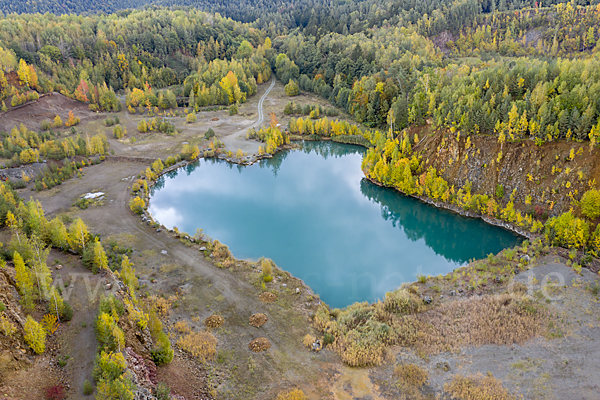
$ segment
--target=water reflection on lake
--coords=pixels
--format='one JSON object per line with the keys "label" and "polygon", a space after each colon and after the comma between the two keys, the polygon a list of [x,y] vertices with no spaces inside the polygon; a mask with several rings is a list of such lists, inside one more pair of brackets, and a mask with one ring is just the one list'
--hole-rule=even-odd
{"label": "water reflection on lake", "polygon": [[342,307],[357,301],[375,301],[404,282],[415,280],[418,274],[431,275],[444,274],[474,258],[480,258],[518,243],[520,238],[506,230],[435,208],[390,189],[378,187],[365,179],[360,167],[364,150],[356,146],[325,142],[306,142],[301,151],[284,152],[249,167],[243,167],[213,159],[200,161],[161,178],[154,188],[149,209],[155,218],[169,228],[176,226],[182,231],[192,234],[199,228],[228,246],[236,258],[256,259],[265,256],[273,259],[279,267],[304,280],[327,303],[334,307]]}

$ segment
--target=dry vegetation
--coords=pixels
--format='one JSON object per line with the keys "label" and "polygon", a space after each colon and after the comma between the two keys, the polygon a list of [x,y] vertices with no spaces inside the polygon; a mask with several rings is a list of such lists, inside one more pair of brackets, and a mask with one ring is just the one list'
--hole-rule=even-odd
{"label": "dry vegetation", "polygon": [[213,334],[204,330],[203,332],[191,332],[180,338],[177,342],[177,344],[181,349],[195,357],[202,362],[211,361],[216,358],[216,350],[217,340]]}
{"label": "dry vegetation", "polygon": [[212,254],[214,255],[215,265],[222,268],[229,268],[235,265],[235,260],[232,255],[227,246],[221,243],[217,240],[212,241]]}
{"label": "dry vegetation", "polygon": [[419,323],[418,337],[415,346],[426,353],[438,353],[446,351],[455,351],[464,346],[480,346],[486,344],[506,345],[516,343],[521,344],[533,337],[542,335],[546,332],[550,318],[547,308],[522,295],[516,294],[502,294],[502,295],[479,298],[472,298],[468,300],[446,303],[441,306],[418,317]]}
{"label": "dry vegetation", "polygon": [[416,365],[412,364],[404,364],[396,367],[394,371],[394,375],[404,384],[416,387],[418,388],[422,386],[426,383],[428,379],[428,375],[427,371],[420,367]]}
{"label": "dry vegetation", "polygon": [[330,310],[325,306],[321,306],[315,315],[314,322],[318,329],[334,336],[333,348],[338,352],[345,363],[351,366],[380,365],[384,360],[387,347],[393,345],[409,346],[424,354],[434,354],[447,351],[457,351],[460,347],[473,345],[522,343],[533,337],[544,334],[550,320],[549,314],[545,307],[519,294],[507,294],[485,297],[474,297],[460,301],[449,302],[426,312],[421,312],[424,302],[404,288],[387,295],[385,301],[372,304],[364,303],[357,303],[343,310]]}
{"label": "dry vegetation", "polygon": [[261,337],[251,341],[249,344],[249,349],[254,352],[260,352],[268,350],[271,346],[271,345],[270,341],[266,338],[265,337]]}
{"label": "dry vegetation", "polygon": [[396,367],[394,371],[394,376],[398,378],[396,385],[402,391],[404,398],[413,399],[421,399],[423,396],[420,389],[425,385],[428,379],[428,374],[426,370],[414,364],[404,364]]}
{"label": "dry vegetation", "polygon": [[276,400],[308,400],[308,398],[301,389],[294,389],[289,391],[283,392],[278,395]]}
{"label": "dry vegetation", "polygon": [[264,302],[267,303],[272,303],[276,301],[277,299],[277,295],[273,293],[269,292],[264,292],[259,295],[259,299]]}
{"label": "dry vegetation", "polygon": [[476,375],[467,377],[460,375],[455,375],[452,380],[444,386],[444,390],[452,395],[454,399],[467,400],[511,400],[515,399],[502,385],[501,381],[495,378],[490,374],[484,377],[481,373]]}
{"label": "dry vegetation", "polygon": [[306,334],[303,339],[302,341],[303,345],[309,349],[313,349],[312,348],[314,342],[315,344],[316,338],[315,336],[310,334]]}
{"label": "dry vegetation", "polygon": [[221,327],[224,323],[224,319],[222,316],[218,315],[212,315],[205,319],[204,324],[206,326],[210,328],[217,328]]}
{"label": "dry vegetation", "polygon": [[147,301],[149,308],[154,309],[161,317],[165,317],[168,313],[170,309],[172,304],[176,301],[176,296],[171,296],[167,298],[156,296],[149,296]]}
{"label": "dry vegetation", "polygon": [[264,325],[268,321],[268,317],[265,314],[261,313],[256,313],[251,316],[249,320],[250,325],[254,326],[255,327],[260,327]]}
{"label": "dry vegetation", "polygon": [[174,329],[178,332],[182,334],[186,334],[191,332],[191,328],[189,326],[186,321],[179,321],[174,324]]}

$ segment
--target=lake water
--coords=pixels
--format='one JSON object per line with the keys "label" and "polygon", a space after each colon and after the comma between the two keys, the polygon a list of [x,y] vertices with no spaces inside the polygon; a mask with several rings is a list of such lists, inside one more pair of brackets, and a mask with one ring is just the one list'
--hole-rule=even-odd
{"label": "lake water", "polygon": [[154,188],[149,209],[156,220],[169,228],[175,227],[192,235],[201,227],[207,235],[227,245],[236,258],[255,260],[262,256],[273,259],[278,266],[303,280],[331,307],[343,307],[358,301],[375,301],[404,282],[416,280],[417,275],[432,275],[445,274],[475,258],[481,258],[517,244],[522,239],[509,231],[430,206],[391,189],[379,187],[364,179],[360,166],[364,149],[357,146],[326,142],[305,142],[300,150],[278,153],[272,158],[245,168],[214,159],[199,161],[162,177]]}

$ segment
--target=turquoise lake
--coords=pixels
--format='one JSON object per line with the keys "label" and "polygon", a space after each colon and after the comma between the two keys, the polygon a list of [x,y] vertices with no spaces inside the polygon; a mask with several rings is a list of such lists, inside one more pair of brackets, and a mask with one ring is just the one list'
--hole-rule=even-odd
{"label": "turquoise lake", "polygon": [[506,230],[425,204],[391,189],[375,185],[365,179],[360,167],[365,149],[357,146],[326,142],[304,142],[300,150],[286,151],[248,167],[239,166],[215,159],[202,160],[161,177],[153,189],[149,209],[156,220],[169,228],[175,227],[192,235],[200,228],[211,237],[227,245],[236,258],[255,260],[263,256],[273,259],[280,268],[303,280],[331,307],[343,307],[358,301],[375,301],[404,282],[416,280],[417,276],[445,274],[475,258],[480,258],[518,244],[522,238]]}

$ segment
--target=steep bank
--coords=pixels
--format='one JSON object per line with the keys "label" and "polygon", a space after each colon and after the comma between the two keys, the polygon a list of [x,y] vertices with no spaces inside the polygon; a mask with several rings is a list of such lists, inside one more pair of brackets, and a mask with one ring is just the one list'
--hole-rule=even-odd
{"label": "steep bank", "polygon": [[421,155],[423,173],[432,165],[448,183],[457,189],[471,183],[473,193],[480,193],[495,196],[500,203],[507,202],[514,190],[514,201],[517,208],[526,212],[535,212],[541,217],[545,213],[552,215],[568,210],[573,204],[573,200],[579,200],[582,194],[600,180],[600,158],[597,148],[590,148],[589,142],[559,141],[537,146],[530,140],[500,143],[496,137],[481,135],[466,137],[444,130],[433,130],[429,126],[412,128],[409,133],[421,139],[413,148],[413,153]]}

